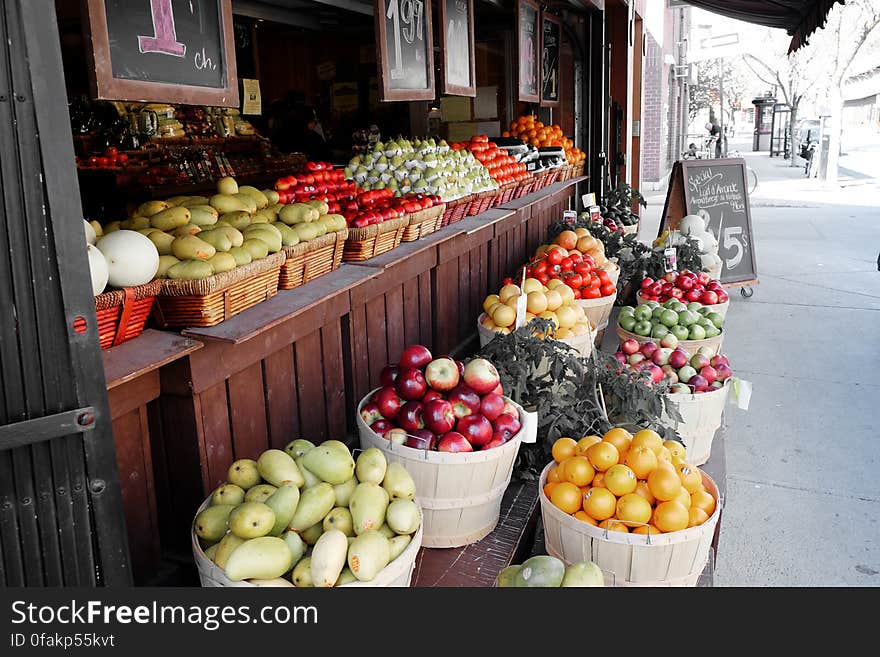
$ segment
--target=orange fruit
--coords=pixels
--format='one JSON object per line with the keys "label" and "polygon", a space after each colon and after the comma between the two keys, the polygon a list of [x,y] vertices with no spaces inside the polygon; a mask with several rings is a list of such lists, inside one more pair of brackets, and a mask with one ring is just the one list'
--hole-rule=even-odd
{"label": "orange fruit", "polygon": [[648,535],[658,535],[662,533],[657,527],[651,524],[643,525],[633,529],[631,533],[635,534]]}
{"label": "orange fruit", "polygon": [[558,483],[563,480],[561,477],[561,468],[557,466],[553,468],[548,472],[547,479],[547,483]]}
{"label": "orange fruit", "polygon": [[658,461],[671,462],[672,457],[671,453],[665,446],[661,446],[661,447],[657,455]]}
{"label": "orange fruit", "polygon": [[585,237],[588,235],[590,235],[589,231],[585,228],[579,227],[574,230],[575,234],[579,237],[577,238]]}
{"label": "orange fruit", "polygon": [[638,494],[632,493],[621,496],[617,501],[616,512],[616,518],[625,522],[630,527],[637,527],[641,523],[648,523],[652,514],[652,508],[649,502]]}
{"label": "orange fruit", "polygon": [[683,461],[686,459],[686,450],[683,444],[673,440],[666,440],[663,444],[667,449],[673,457],[677,457]]}
{"label": "orange fruit", "polygon": [[544,494],[546,495],[548,499],[551,499],[551,495],[553,490],[560,482],[549,482],[551,483],[546,483],[543,489]]}
{"label": "orange fruit", "polygon": [[646,446],[651,448],[655,455],[659,455],[660,448],[664,445],[662,439],[658,433],[649,429],[642,429],[635,434],[632,438],[631,448],[639,446]]}
{"label": "orange fruit", "polygon": [[605,488],[604,477],[604,472],[597,472],[591,484],[592,487],[598,487]]}
{"label": "orange fruit", "polygon": [[569,250],[575,248],[578,238],[577,234],[571,230],[564,230],[556,237],[556,243]]}
{"label": "orange fruit", "polygon": [[579,487],[587,486],[595,476],[595,471],[587,458],[582,456],[572,456],[561,463],[558,469],[562,470],[560,477],[564,480],[571,483]]}
{"label": "orange fruit", "polygon": [[598,526],[597,521],[591,517],[586,513],[582,510],[581,510],[572,515],[576,519],[585,522],[594,526]]}
{"label": "orange fruit", "polygon": [[630,445],[632,436],[629,432],[622,428],[613,428],[604,434],[601,440],[614,444],[621,456],[625,456],[626,452],[630,449]]}
{"label": "orange fruit", "polygon": [[673,500],[678,502],[687,509],[689,509],[692,503],[690,494],[682,487],[679,492]]}
{"label": "orange fruit", "polygon": [[690,493],[696,492],[702,484],[702,478],[699,469],[695,466],[685,463],[676,468],[683,487]]}
{"label": "orange fruit", "polygon": [[581,493],[579,488],[570,482],[561,482],[555,486],[551,492],[550,499],[553,504],[568,514],[573,514],[581,508]]}
{"label": "orange fruit", "polygon": [[587,457],[595,469],[603,472],[607,471],[610,467],[618,463],[619,457],[619,453],[617,449],[613,444],[604,441],[595,444],[587,450]]}
{"label": "orange fruit", "polygon": [[647,479],[647,486],[653,496],[660,501],[666,501],[673,500],[682,490],[681,482],[676,474],[667,468],[655,468],[649,475]]}
{"label": "orange fruit", "polygon": [[651,492],[646,481],[644,480],[639,480],[636,487],[635,494],[641,495],[643,497],[653,506],[657,500]]}
{"label": "orange fruit", "polygon": [[664,468],[669,470],[677,474],[676,466],[674,465],[672,461],[668,461],[658,458],[658,463],[657,468]]}
{"label": "orange fruit", "polygon": [[629,530],[624,523],[616,519],[608,519],[598,524],[598,526],[603,529],[607,529],[609,531],[615,531],[625,533],[629,533]]}
{"label": "orange fruit", "polygon": [[676,501],[666,501],[661,503],[655,508],[652,519],[652,524],[656,525],[662,532],[673,532],[682,530],[688,527],[689,517],[688,511],[683,505]]}
{"label": "orange fruit", "polygon": [[658,462],[656,455],[650,448],[642,446],[640,447],[632,446],[628,452],[625,460],[625,464],[632,469],[638,479],[646,479],[650,472],[657,468]]}
{"label": "orange fruit", "polygon": [[560,463],[566,459],[574,455],[575,448],[577,444],[571,437],[561,437],[555,441],[552,447],[552,456],[557,463]]}
{"label": "orange fruit", "polygon": [[583,510],[594,519],[600,521],[610,518],[615,514],[616,510],[617,499],[611,492],[604,488],[598,488],[594,487],[583,496]]}
{"label": "orange fruit", "polygon": [[611,492],[618,497],[633,493],[637,486],[637,479],[634,473],[628,466],[620,464],[615,464],[608,469],[605,473],[604,479],[605,487]]}
{"label": "orange fruit", "polygon": [[709,517],[707,513],[701,508],[692,506],[692,507],[688,509],[689,517],[689,522],[688,526],[692,527],[700,525],[707,521]]}
{"label": "orange fruit", "polygon": [[710,517],[713,514],[716,506],[715,498],[707,491],[703,490],[691,494],[691,498],[692,502],[691,506],[703,509]]}

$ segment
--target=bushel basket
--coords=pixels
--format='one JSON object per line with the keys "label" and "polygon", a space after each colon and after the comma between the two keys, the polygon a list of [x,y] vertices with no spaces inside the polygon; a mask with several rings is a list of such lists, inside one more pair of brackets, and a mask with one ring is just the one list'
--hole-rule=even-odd
{"label": "bushel basket", "polygon": [[[719,335],[711,338],[707,338],[700,340],[679,340],[678,347],[687,352],[689,356],[693,356],[703,346],[709,346],[713,351],[713,355],[720,353],[721,346],[723,341],[724,334],[723,330]],[[616,330],[619,340],[621,343],[629,339],[635,339],[640,345],[650,341],[658,342],[658,339],[648,336],[641,336],[623,329],[618,323]]]}
{"label": "bushel basket", "polygon": [[678,423],[669,418],[664,411],[661,421],[678,432],[686,448],[687,462],[697,466],[705,464],[710,458],[713,439],[722,422],[724,408],[728,399],[730,379],[721,388],[702,393],[667,393],[669,400],[674,403],[683,421]]}

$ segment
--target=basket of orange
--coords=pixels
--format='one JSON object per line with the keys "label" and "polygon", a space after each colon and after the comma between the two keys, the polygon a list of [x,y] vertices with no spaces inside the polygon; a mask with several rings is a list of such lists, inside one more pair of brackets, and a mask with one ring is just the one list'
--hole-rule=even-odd
{"label": "basket of orange", "polygon": [[705,472],[686,462],[684,445],[673,441],[663,441],[657,432],[644,428],[634,434],[616,426],[602,436],[590,435],[577,441],[568,437],[559,438],[552,447],[553,461],[546,466],[540,477],[540,499],[547,552],[568,564],[591,559],[606,573],[613,573],[617,582],[635,586],[695,586],[709,561],[711,545],[723,504],[715,483]]}

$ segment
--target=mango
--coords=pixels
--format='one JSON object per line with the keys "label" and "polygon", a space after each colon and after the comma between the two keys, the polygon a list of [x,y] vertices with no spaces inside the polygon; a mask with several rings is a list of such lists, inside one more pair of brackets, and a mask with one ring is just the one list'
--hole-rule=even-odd
{"label": "mango", "polygon": [[386,490],[391,500],[404,499],[414,500],[416,492],[415,488],[415,484],[411,476],[405,468],[397,462],[389,463],[381,486]]}
{"label": "mango", "polygon": [[344,533],[336,529],[332,529],[323,533],[314,546],[311,557],[310,570],[313,586],[318,587],[330,587],[334,586],[347,562],[348,542]]}
{"label": "mango", "polygon": [[189,223],[203,227],[215,225],[218,220],[219,214],[216,209],[210,206],[193,206],[189,208],[191,214]]}
{"label": "mango", "polygon": [[269,200],[263,192],[252,186],[245,185],[239,187],[238,193],[242,194],[246,194],[256,200],[257,210],[265,208],[269,205]]}
{"label": "mango", "polygon": [[353,528],[353,523],[352,516],[348,508],[336,506],[325,517],[322,523],[322,527],[325,532],[334,529],[341,531],[347,536],[355,536]]}
{"label": "mango", "polygon": [[249,238],[244,240],[242,247],[244,249],[250,254],[253,260],[258,260],[267,257],[269,250],[269,246],[265,241],[255,238]]}
{"label": "mango", "polygon": [[263,211],[259,211],[251,217],[251,225],[264,224],[268,224],[274,221],[274,217],[271,215],[263,213]]}
{"label": "mango", "polygon": [[139,206],[134,214],[137,216],[150,217],[171,207],[167,202],[158,200],[152,200],[144,203]]}
{"label": "mango", "polygon": [[310,568],[311,557],[305,557],[299,561],[293,569],[291,576],[292,583],[298,587],[313,587],[311,575],[311,566]]}
{"label": "mango", "polygon": [[259,587],[294,587],[293,583],[281,577],[275,577],[277,578],[261,579],[252,578],[247,580],[250,584]]}
{"label": "mango", "polygon": [[248,226],[251,225],[251,215],[246,211],[237,211],[229,213],[221,214],[218,223],[226,224],[240,231],[241,231]]}
{"label": "mango", "polygon": [[228,528],[228,518],[235,506],[225,504],[221,505],[210,506],[198,513],[194,521],[195,531],[197,536],[209,542],[215,542],[221,540],[226,533]]}
{"label": "mango", "polygon": [[300,535],[304,542],[309,546],[314,546],[319,538],[324,532],[323,527],[321,522],[319,522],[300,533]]}
{"label": "mango", "polygon": [[241,193],[238,193],[231,196],[239,200],[244,204],[248,211],[251,215],[255,214],[258,208],[256,200],[250,195]]}
{"label": "mango", "polygon": [[307,544],[305,542],[297,532],[289,531],[285,531],[281,536],[290,549],[292,556],[292,563],[294,567],[305,554],[308,548]]}
{"label": "mango", "polygon": [[171,267],[181,261],[172,255],[160,255],[158,269],[155,277],[161,279],[167,278],[167,270]]}
{"label": "mango", "polygon": [[298,487],[292,483],[288,483],[278,488],[270,497],[265,500],[265,504],[272,509],[275,515],[275,524],[269,532],[270,535],[277,536],[281,535],[287,529],[288,525],[294,514],[300,498],[300,492]]}
{"label": "mango", "polygon": [[240,189],[234,178],[227,176],[219,179],[216,187],[218,194],[233,195],[239,193]]}
{"label": "mango", "polygon": [[295,513],[289,524],[289,528],[295,531],[302,532],[316,524],[322,522],[323,518],[331,511],[335,504],[335,497],[332,486],[324,481],[315,486],[303,490]]}
{"label": "mango", "polygon": [[186,225],[172,230],[170,234],[175,237],[183,237],[189,235],[196,235],[202,231],[202,227],[192,224],[188,224]]}
{"label": "mango", "polygon": [[259,191],[267,198],[269,206],[273,206],[277,204],[280,198],[276,190],[265,189]]}
{"label": "mango", "polygon": [[334,491],[336,498],[336,505],[342,507],[348,507],[351,495],[354,491],[359,482],[353,477],[342,484],[334,486]]}
{"label": "mango", "polygon": [[378,485],[382,483],[387,469],[387,460],[382,451],[375,447],[371,447],[363,451],[358,457],[356,462],[355,475],[359,482],[366,482],[373,483]]}
{"label": "mango", "polygon": [[261,478],[258,469],[257,462],[251,459],[239,459],[232,463],[227,472],[227,482],[236,484],[246,491],[252,487],[260,483]]}
{"label": "mango", "polygon": [[151,216],[149,220],[151,226],[164,231],[171,231],[176,228],[184,226],[190,223],[191,214],[188,208],[180,206],[174,206],[162,211]]}
{"label": "mango", "polygon": [[510,587],[516,587],[515,579],[522,567],[521,565],[511,565],[501,570],[496,578],[495,586],[499,588]]}
{"label": "mango", "polygon": [[301,456],[311,449],[315,447],[315,444],[305,439],[295,439],[286,445],[284,449],[291,457],[295,459]]}
{"label": "mango", "polygon": [[207,559],[213,561],[218,550],[220,543],[215,543],[207,547],[203,551]]}
{"label": "mango", "polygon": [[521,569],[513,578],[514,586],[519,587],[559,587],[564,577],[565,571],[565,565],[560,559],[547,555],[536,555],[523,562]]}
{"label": "mango", "polygon": [[339,440],[328,440],[313,448],[303,455],[303,465],[322,480],[332,485],[337,485],[346,482],[354,475],[355,463],[347,446]]}
{"label": "mango", "polygon": [[328,214],[323,218],[329,232],[334,232],[342,230],[348,226],[344,216],[339,214]]}
{"label": "mango", "polygon": [[200,260],[182,260],[167,269],[166,276],[168,279],[179,280],[193,280],[207,278],[214,274],[212,265],[208,262]]}
{"label": "mango", "polygon": [[388,493],[378,485],[367,482],[361,482],[356,487],[349,501],[349,507],[353,520],[355,533],[359,535],[370,530],[376,530],[384,524],[386,511],[389,501]]}
{"label": "mango", "polygon": [[233,246],[231,241],[226,232],[219,229],[211,229],[209,230],[204,230],[199,234],[199,238],[209,243],[219,252],[228,252]]}
{"label": "mango", "polygon": [[95,233],[96,239],[101,239],[99,238],[103,236],[104,232],[103,228],[99,222],[95,220],[89,222]]}
{"label": "mango", "polygon": [[286,483],[292,483],[301,488],[305,482],[304,478],[293,459],[283,451],[275,449],[271,449],[263,452],[256,463],[260,476],[269,483],[276,486],[280,486]]}
{"label": "mango", "polygon": [[229,515],[229,529],[242,539],[252,539],[267,535],[273,528],[275,524],[275,512],[264,502],[244,502],[236,507]]}
{"label": "mango", "polygon": [[295,461],[305,479],[304,488],[310,488],[322,482],[322,480],[304,466],[303,461],[303,457],[297,457]]}
{"label": "mango", "polygon": [[154,228],[147,228],[145,229],[140,229],[136,231],[146,236],[154,232],[162,232]]}
{"label": "mango", "polygon": [[419,507],[414,501],[406,499],[399,499],[390,503],[386,511],[386,522],[391,529],[397,534],[413,534],[417,530],[421,523],[421,515]]}
{"label": "mango", "polygon": [[176,237],[157,229],[147,236],[153,243],[155,245],[160,256],[167,255],[172,255],[172,244],[175,238]]}
{"label": "mango", "polygon": [[244,239],[244,237],[240,231],[234,227],[228,224],[222,224],[220,225],[216,225],[214,229],[226,235],[226,236],[230,241],[233,248],[242,246]]}
{"label": "mango", "polygon": [[231,553],[238,547],[246,541],[229,531],[223,538],[218,545],[218,549],[212,559],[217,566],[225,569],[226,564]]}
{"label": "mango", "polygon": [[349,546],[347,558],[348,566],[359,581],[372,581],[380,571],[386,567],[390,561],[390,544],[388,539],[375,531],[367,531],[357,536]]}
{"label": "mango", "polygon": [[282,241],[280,232],[270,224],[253,224],[242,230],[245,239],[251,239],[256,238],[262,240],[267,244],[269,253],[276,253],[282,249]]}
{"label": "mango", "polygon": [[304,202],[305,204],[317,210],[319,216],[325,215],[329,212],[329,208],[328,204],[324,201],[318,200],[312,200]]}
{"label": "mango", "polygon": [[315,239],[319,236],[319,231],[317,227],[310,223],[306,224],[296,224],[292,228],[300,242],[306,242]]}
{"label": "mango", "polygon": [[218,252],[207,261],[212,265],[215,274],[217,274],[233,270],[237,266],[234,256],[228,253]]}
{"label": "mango", "polygon": [[192,196],[177,205],[190,208],[194,206],[205,206],[209,205],[209,198],[202,196]]}
{"label": "mango", "polygon": [[604,587],[604,575],[600,567],[592,561],[572,563],[566,566],[564,575],[560,587]]}
{"label": "mango", "polygon": [[225,570],[228,578],[233,581],[240,581],[246,579],[267,579],[280,577],[290,569],[292,560],[292,555],[286,543],[280,538],[267,536],[263,536],[246,541],[232,552],[227,561]]}
{"label": "mango", "polygon": [[252,258],[250,252],[242,247],[232,247],[229,252],[235,260],[237,266],[243,266],[252,262]]}
{"label": "mango", "polygon": [[245,500],[245,491],[240,487],[234,484],[227,483],[217,487],[213,493],[211,499],[211,505],[227,504],[236,505],[243,503]]}
{"label": "mango", "polygon": [[277,491],[277,487],[267,484],[258,484],[247,490],[245,497],[245,501],[250,502],[264,502]]}
{"label": "mango", "polygon": [[348,567],[349,566],[345,566],[342,571],[334,586],[341,586],[357,581],[357,579]]}
{"label": "mango", "polygon": [[141,216],[134,216],[120,223],[120,229],[131,230],[139,230],[156,226],[151,226],[151,222],[149,218]]}
{"label": "mango", "polygon": [[225,194],[218,194],[211,197],[208,204],[215,208],[222,215],[235,212],[249,212],[248,206],[237,196]]}
{"label": "mango", "polygon": [[109,223],[103,227],[103,233],[105,234],[116,231],[121,229],[121,222],[117,220]]}
{"label": "mango", "polygon": [[170,206],[176,206],[181,205],[185,201],[189,200],[192,197],[188,196],[175,196],[164,200]]}
{"label": "mango", "polygon": [[299,239],[295,231],[285,224],[281,222],[277,222],[270,224],[281,232],[282,246],[294,246],[299,243]]}
{"label": "mango", "polygon": [[327,226],[323,219],[324,218],[320,218],[313,223],[309,224],[314,227],[317,232],[317,237],[321,237],[327,234],[328,230]]}
{"label": "mango", "polygon": [[390,527],[386,522],[381,525],[377,530],[380,534],[384,536],[390,540],[392,538],[397,535]]}
{"label": "mango", "polygon": [[394,536],[389,539],[390,551],[390,557],[389,561],[394,561],[409,545],[412,539],[411,535],[401,535],[397,536]]}
{"label": "mango", "polygon": [[176,257],[182,260],[189,259],[208,260],[216,254],[216,249],[210,244],[200,239],[194,235],[175,238],[171,245],[172,254]]}
{"label": "mango", "polygon": [[315,209],[308,205],[303,203],[293,203],[293,204],[283,206],[278,213],[278,217],[284,224],[293,225],[315,221],[320,215]]}

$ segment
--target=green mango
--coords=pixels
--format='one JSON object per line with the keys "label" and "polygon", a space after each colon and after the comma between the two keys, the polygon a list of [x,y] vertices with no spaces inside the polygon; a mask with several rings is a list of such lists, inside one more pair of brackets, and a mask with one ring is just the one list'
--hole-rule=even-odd
{"label": "green mango", "polygon": [[229,529],[242,539],[252,539],[266,536],[274,528],[276,519],[273,509],[263,502],[244,502],[236,507],[229,515]]}
{"label": "green mango", "polygon": [[293,482],[280,486],[270,497],[266,499],[265,504],[272,509],[275,515],[275,523],[268,535],[278,536],[287,530],[288,525],[294,514],[300,498],[300,492],[298,487]]}
{"label": "green mango", "polygon": [[375,447],[370,447],[359,455],[356,462],[355,475],[359,482],[368,482],[380,485],[385,477],[387,466],[387,460],[383,452]]}
{"label": "green mango", "polygon": [[251,225],[251,215],[245,210],[238,211],[221,214],[218,223],[222,223],[230,226],[240,231]]}
{"label": "green mango", "polygon": [[188,224],[178,228],[173,229],[170,234],[174,237],[184,237],[188,235],[195,235],[201,232],[201,227],[193,224]]}
{"label": "green mango", "polygon": [[293,483],[298,487],[303,487],[305,480],[294,460],[286,453],[277,449],[268,449],[261,454],[257,462],[258,473],[264,480],[273,485],[280,486],[286,483]]}
{"label": "green mango", "polygon": [[252,260],[258,260],[267,257],[269,250],[268,244],[262,240],[255,237],[251,238],[245,239],[242,246],[251,256]]}
{"label": "green mango", "polygon": [[216,187],[218,194],[225,195],[234,195],[240,193],[240,189],[234,178],[230,176],[226,176],[218,179]]}
{"label": "green mango", "polygon": [[245,206],[250,214],[253,215],[258,210],[256,199],[249,195],[241,193],[233,194],[233,197],[241,201]]}
{"label": "green mango", "polygon": [[246,491],[260,483],[261,480],[257,462],[251,459],[241,459],[232,463],[227,472],[227,482],[236,484]]}
{"label": "green mango", "polygon": [[400,535],[389,538],[390,552],[390,557],[389,561],[394,561],[409,545],[412,539],[411,535]]}
{"label": "green mango", "polygon": [[144,203],[139,206],[133,216],[137,216],[150,217],[171,207],[167,202],[158,200],[152,200]]}
{"label": "green mango", "polygon": [[216,488],[211,497],[211,505],[229,504],[234,505],[239,505],[245,501],[245,491],[240,487],[234,484],[227,483]]}
{"label": "green mango", "polygon": [[175,238],[171,245],[171,250],[173,255],[181,260],[194,259],[207,261],[216,254],[216,249],[210,244],[193,235],[188,235]]}
{"label": "green mango", "polygon": [[231,241],[224,231],[217,229],[203,230],[199,235],[199,239],[207,242],[213,246],[219,252],[228,252],[233,246]]}
{"label": "green mango", "polygon": [[149,225],[160,230],[167,231],[171,231],[175,229],[186,225],[190,223],[191,213],[188,208],[181,206],[174,206],[161,211],[149,217]]}
{"label": "green mango", "polygon": [[304,466],[322,480],[332,485],[338,485],[347,481],[354,475],[355,463],[347,446],[339,440],[328,440],[308,451],[302,457]]}
{"label": "green mango", "polygon": [[304,439],[295,439],[289,443],[284,449],[291,457],[295,459],[301,456],[311,449],[315,447],[313,443]]}
{"label": "green mango", "polygon": [[282,245],[285,246],[295,246],[299,243],[299,239],[296,233],[287,225],[280,222],[270,224],[274,227],[281,233]]}
{"label": "green mango", "polygon": [[322,480],[304,466],[302,456],[295,458],[295,461],[305,479],[304,488],[310,488],[322,482]]}
{"label": "green mango", "polygon": [[225,569],[226,564],[231,553],[238,547],[246,541],[229,531],[223,538],[218,545],[219,547],[212,560],[219,567]]}
{"label": "green mango", "polygon": [[234,549],[227,560],[225,570],[227,577],[233,581],[240,581],[246,579],[267,579],[280,577],[291,569],[292,555],[286,543],[281,538],[266,536],[247,540],[241,545]]}
{"label": "green mango", "polygon": [[146,229],[152,227],[157,228],[159,227],[152,226],[151,221],[149,218],[141,216],[134,216],[120,223],[120,227],[121,229],[134,231]]}
{"label": "green mango", "polygon": [[251,239],[256,238],[265,242],[269,248],[269,253],[276,253],[282,249],[282,239],[280,231],[269,223],[265,224],[251,224],[242,231],[245,239]]}
{"label": "green mango", "polygon": [[385,522],[379,527],[377,531],[384,536],[390,540],[392,538],[398,534]]}
{"label": "green mango", "polygon": [[334,486],[334,491],[336,498],[336,505],[342,507],[348,507],[349,505],[351,495],[354,491],[358,484],[358,480],[354,477],[341,484]]}
{"label": "green mango", "polygon": [[313,208],[303,203],[293,203],[282,207],[278,214],[278,218],[284,223],[288,225],[300,224],[315,221],[319,216],[318,212]]}
{"label": "green mango", "polygon": [[514,577],[514,583],[516,587],[560,587],[565,574],[565,565],[560,559],[547,555],[537,555],[526,560],[519,571]]}
{"label": "green mango", "polygon": [[361,482],[357,486],[349,501],[349,508],[352,514],[355,534],[359,535],[370,530],[376,530],[384,524],[386,511],[389,501],[389,497],[386,491],[378,485],[367,482]]}
{"label": "green mango", "polygon": [[219,216],[216,210],[210,206],[193,206],[188,208],[191,214],[189,223],[203,227],[212,226],[216,224]]}
{"label": "green mango", "polygon": [[217,552],[219,548],[220,543],[214,543],[205,549],[204,553],[207,559],[213,561]]}
{"label": "green mango", "polygon": [[298,587],[313,587],[313,584],[311,576],[311,566],[310,568],[311,557],[304,557],[295,566],[291,575],[291,579],[294,585]]}
{"label": "green mango", "polygon": [[403,466],[396,462],[389,463],[381,486],[386,490],[391,500],[404,499],[414,500],[416,492],[415,484],[411,476]]}
{"label": "green mango", "polygon": [[325,532],[334,529],[341,531],[347,536],[355,536],[353,528],[353,523],[352,516],[348,508],[344,507],[334,507],[325,517],[322,523],[323,528]]}
{"label": "green mango", "polygon": [[508,587],[516,587],[515,581],[517,576],[522,568],[522,565],[511,565],[501,570],[496,578],[495,586],[499,588]]}
{"label": "green mango", "polygon": [[156,229],[147,236],[150,240],[155,245],[160,256],[168,255],[172,254],[171,246],[175,239],[175,236]]}
{"label": "green mango", "polygon": [[313,586],[318,587],[330,587],[334,586],[346,564],[347,559],[348,545],[346,535],[338,530],[332,529],[323,533],[317,541],[311,555],[310,570]]}
{"label": "green mango", "polygon": [[222,215],[235,212],[247,212],[249,215],[249,206],[244,203],[239,197],[233,195],[223,194],[218,194],[211,197],[208,204],[213,207]]}
{"label": "green mango", "polygon": [[198,513],[194,522],[195,532],[198,537],[210,542],[216,542],[221,540],[228,530],[228,519],[235,506],[226,504],[220,505],[210,506]]}
{"label": "green mango", "polygon": [[324,481],[315,486],[305,489],[301,494],[300,500],[295,513],[289,525],[290,529],[301,532],[322,521],[325,516],[331,511],[335,504],[335,496],[332,486]]}
{"label": "green mango", "polygon": [[207,261],[212,265],[215,274],[217,274],[230,271],[236,268],[236,262],[234,256],[228,253],[222,252],[218,252]]}
{"label": "green mango", "polygon": [[292,563],[294,567],[302,558],[305,554],[308,548],[307,544],[305,542],[297,532],[289,531],[285,531],[281,536],[290,549],[292,556]]}
{"label": "green mango", "polygon": [[264,502],[277,491],[277,487],[267,484],[257,484],[248,490],[245,495],[245,502]]}
{"label": "green mango", "polygon": [[419,507],[414,501],[405,499],[399,499],[390,503],[386,511],[386,522],[391,529],[397,534],[413,534],[417,530],[421,523],[421,515]]}
{"label": "green mango", "polygon": [[324,532],[323,527],[321,522],[319,522],[300,533],[301,537],[307,546],[314,546],[320,537]]}
{"label": "green mango", "polygon": [[252,186],[245,185],[239,187],[239,193],[248,195],[254,199],[256,203],[256,208],[261,209],[266,208],[269,204],[269,200],[263,192]]}
{"label": "green mango", "polygon": [[209,198],[202,196],[192,196],[187,198],[187,200],[181,202],[177,205],[190,208],[196,206],[209,206]]}
{"label": "green mango", "polygon": [[237,266],[243,266],[252,262],[252,257],[249,251],[241,247],[232,247],[229,252],[235,260]]}
{"label": "green mango", "polygon": [[367,531],[355,537],[348,549],[347,561],[350,569],[357,579],[361,581],[372,581],[380,571],[386,567],[390,561],[391,547],[388,539],[375,531]]}
{"label": "green mango", "polygon": [[358,581],[348,566],[345,566],[342,571],[334,586],[343,586],[343,585]]}
{"label": "green mango", "polygon": [[167,278],[167,273],[170,268],[181,261],[172,255],[160,255],[158,269],[155,277],[159,279],[163,279]]}
{"label": "green mango", "polygon": [[244,237],[240,231],[234,227],[226,223],[222,224],[218,223],[212,230],[220,231],[227,236],[231,243],[233,248],[242,246],[244,239]]}

